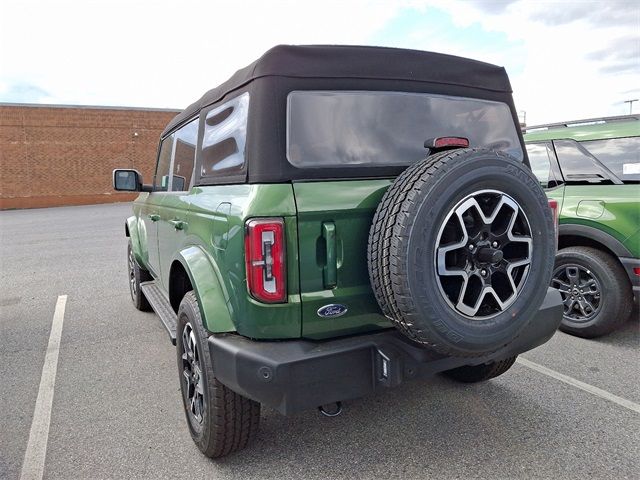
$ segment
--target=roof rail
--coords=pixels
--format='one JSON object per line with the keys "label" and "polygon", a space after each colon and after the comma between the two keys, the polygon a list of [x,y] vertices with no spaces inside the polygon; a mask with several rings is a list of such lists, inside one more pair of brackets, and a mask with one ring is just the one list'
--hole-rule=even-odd
{"label": "roof rail", "polygon": [[554,128],[570,127],[591,125],[592,124],[608,123],[621,121],[640,120],[640,115],[636,114],[630,114],[632,115],[627,115],[604,117],[591,118],[587,119],[545,124],[532,126],[527,126],[522,130],[525,132],[529,132],[535,130],[540,130]]}

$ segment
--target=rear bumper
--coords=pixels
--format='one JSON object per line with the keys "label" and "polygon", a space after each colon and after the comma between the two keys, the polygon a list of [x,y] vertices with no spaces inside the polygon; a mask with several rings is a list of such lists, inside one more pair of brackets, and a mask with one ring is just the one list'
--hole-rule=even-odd
{"label": "rear bumper", "polygon": [[551,338],[562,320],[563,310],[559,292],[549,289],[542,306],[531,323],[511,345],[489,355],[472,359],[466,358],[447,357],[425,349],[408,340],[395,329],[327,341],[292,340],[288,341],[254,341],[235,334],[215,334],[209,337],[209,348],[217,379],[236,392],[275,409],[284,414],[289,414],[328,403],[356,398],[369,394],[382,387],[392,387],[410,379],[432,375],[464,365],[479,364],[516,355],[537,347]]}
{"label": "rear bumper", "polygon": [[634,268],[640,268],[640,259],[637,258],[619,257],[619,259],[622,264],[624,269],[628,276],[632,286],[634,296],[634,300],[636,305],[640,305],[640,275],[635,274]]}

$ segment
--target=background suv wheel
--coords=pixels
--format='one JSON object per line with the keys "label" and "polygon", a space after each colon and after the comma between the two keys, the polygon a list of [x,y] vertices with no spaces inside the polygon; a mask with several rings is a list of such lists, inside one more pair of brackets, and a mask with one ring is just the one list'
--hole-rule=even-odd
{"label": "background suv wheel", "polygon": [[630,318],[632,306],[632,292],[626,273],[616,259],[604,252],[590,247],[570,247],[558,251],[551,285],[560,291],[564,304],[564,314],[560,329],[567,333],[587,338],[597,337],[612,331]]}

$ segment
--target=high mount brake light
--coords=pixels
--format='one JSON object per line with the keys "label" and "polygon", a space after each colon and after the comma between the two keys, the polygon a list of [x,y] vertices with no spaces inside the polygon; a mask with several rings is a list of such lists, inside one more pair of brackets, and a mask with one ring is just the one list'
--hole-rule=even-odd
{"label": "high mount brake light", "polygon": [[559,223],[559,212],[558,203],[557,201],[553,199],[549,199],[548,202],[553,214],[555,232],[556,240],[556,245],[558,241]]}
{"label": "high mount brake light", "polygon": [[280,218],[249,219],[246,224],[245,253],[247,281],[249,293],[259,301],[267,303],[281,303],[286,301],[286,285],[284,235],[284,220]]}
{"label": "high mount brake light", "polygon": [[425,141],[424,146],[432,151],[444,150],[448,149],[457,148],[467,148],[470,144],[468,139],[463,137],[437,137]]}

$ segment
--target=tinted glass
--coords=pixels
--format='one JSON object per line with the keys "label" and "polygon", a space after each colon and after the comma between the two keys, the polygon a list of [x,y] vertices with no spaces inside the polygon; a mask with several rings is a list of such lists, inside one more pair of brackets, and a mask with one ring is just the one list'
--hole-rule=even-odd
{"label": "tinted glass", "polygon": [[232,173],[241,170],[244,164],[244,159],[249,101],[249,94],[246,93],[213,109],[206,114],[201,159],[201,175],[205,177]]}
{"label": "tinted glass", "polygon": [[619,178],[624,181],[640,181],[640,137],[628,137],[626,138],[620,138],[588,141],[580,142],[584,147]]}
{"label": "tinted glass", "polygon": [[154,180],[154,190],[159,191],[167,191],[169,186],[169,179],[171,156],[173,151],[174,133],[164,139],[161,144]]}
{"label": "tinted glass", "polygon": [[331,166],[370,165],[407,165],[424,158],[427,152],[423,145],[426,139],[444,136],[456,136],[468,138],[472,147],[485,147],[505,151],[522,161],[523,154],[511,113],[507,105],[503,103],[463,98],[414,93],[376,92],[296,91],[288,95],[287,134],[287,156],[290,163],[297,167],[316,168]]}
{"label": "tinted glass", "polygon": [[551,167],[548,149],[546,144],[527,144],[526,148],[532,171],[539,181],[543,188],[548,188],[550,182],[554,180],[553,175],[551,171]]}
{"label": "tinted glass", "polygon": [[178,130],[174,133],[175,148],[172,173],[171,191],[185,191],[189,189],[193,175],[198,128],[198,120],[195,119]]}
{"label": "tinted glass", "polygon": [[582,146],[574,140],[554,140],[554,145],[563,175],[567,183],[611,183],[611,175],[606,169],[599,165],[597,160]]}

